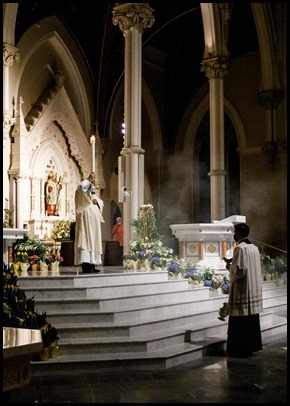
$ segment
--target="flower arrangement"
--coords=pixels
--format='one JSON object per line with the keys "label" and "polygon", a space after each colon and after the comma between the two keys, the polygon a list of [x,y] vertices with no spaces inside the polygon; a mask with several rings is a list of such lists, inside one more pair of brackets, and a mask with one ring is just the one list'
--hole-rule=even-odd
{"label": "flower arrangement", "polygon": [[[23,238],[24,239],[18,239],[13,245],[13,252],[16,253],[16,258],[18,252],[26,252],[28,256],[35,254],[40,256],[41,257],[47,250],[47,249],[46,245],[39,240],[31,237],[27,234],[25,234]],[[14,257],[14,262],[16,262],[15,259]],[[28,263],[28,259],[27,257],[27,261]]]}
{"label": "flower arrangement", "polygon": [[14,262],[28,263],[28,253],[25,251],[17,251],[14,257]]}
{"label": "flower arrangement", "polygon": [[204,266],[187,261],[184,265],[183,269],[184,269],[183,277],[189,280],[189,282],[197,285],[209,287],[211,291],[212,290],[218,293],[228,294],[230,287],[229,272],[223,272],[217,271],[213,268]]}
{"label": "flower arrangement", "polygon": [[46,323],[45,325],[40,328],[44,347],[50,347],[51,344],[59,340],[58,334],[58,330],[49,323]]}
{"label": "flower arrangement", "polygon": [[182,260],[180,260],[176,257],[174,257],[167,263],[166,268],[169,274],[169,276],[173,276],[174,277],[179,278],[183,277],[184,269],[184,261]]}
{"label": "flower arrangement", "polygon": [[61,262],[63,261],[63,257],[58,254],[53,253],[51,252],[47,252],[43,257],[43,261],[48,265],[52,263],[58,261],[56,262]]}
{"label": "flower arrangement", "polygon": [[29,263],[32,265],[37,264],[40,262],[41,257],[38,255],[35,254],[28,256]]}
{"label": "flower arrangement", "polygon": [[55,239],[62,239],[69,240],[70,238],[70,232],[71,222],[67,220],[59,220],[55,222],[54,227],[52,231],[52,238]]}
{"label": "flower arrangement", "polygon": [[35,304],[34,297],[27,298],[25,291],[18,286],[18,279],[12,267],[7,266],[3,261],[3,274],[2,278],[3,294],[3,327],[12,327],[32,329],[40,329],[44,346],[44,347],[48,347],[55,341],[59,340],[57,329],[48,322],[46,312],[39,313],[35,311]]}
{"label": "flower arrangement", "polygon": [[153,206],[150,204],[140,206],[138,213],[138,217],[132,223],[134,227],[136,235],[136,239],[129,241],[129,252],[123,256],[124,266],[130,268],[134,268],[134,262],[137,262],[137,269],[146,268],[146,264],[149,265],[150,269],[154,269],[159,268],[166,269],[166,265],[175,258],[173,253],[173,249],[164,246],[157,229],[155,215]]}

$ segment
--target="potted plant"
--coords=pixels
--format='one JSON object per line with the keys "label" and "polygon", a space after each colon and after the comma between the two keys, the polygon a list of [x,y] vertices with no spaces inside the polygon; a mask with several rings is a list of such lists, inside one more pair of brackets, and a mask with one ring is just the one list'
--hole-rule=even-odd
{"label": "potted plant", "polygon": [[48,268],[49,269],[54,270],[56,271],[58,269],[59,263],[63,261],[63,257],[58,254],[51,252],[46,252],[43,257],[42,260],[42,261]]}
{"label": "potted plant", "polygon": [[28,258],[31,268],[32,271],[36,271],[38,270],[41,257],[39,255],[35,254],[28,256]]}
{"label": "potted plant", "polygon": [[51,323],[46,323],[45,325],[41,327],[41,331],[43,343],[44,346],[42,354],[40,355],[40,359],[42,360],[46,360],[49,358],[55,358],[58,354],[59,349],[58,342],[59,338],[57,329],[49,324]]}
{"label": "potted plant", "polygon": [[22,262],[29,262],[28,257],[34,255],[38,255],[36,256],[42,257],[44,254],[48,249],[46,245],[39,240],[31,237],[27,234],[25,234],[23,238],[24,239],[17,239],[15,243],[12,245],[13,251],[13,262],[17,262],[19,259],[20,254],[24,260],[25,258],[25,261],[19,261]]}
{"label": "potted plant", "polygon": [[136,239],[129,241],[129,252],[123,256],[125,268],[133,269],[140,269],[149,270],[161,268],[162,269],[166,269],[167,262],[168,263],[176,258],[173,254],[173,249],[166,247],[163,243],[157,229],[155,215],[153,206],[150,204],[140,206],[137,219],[133,220],[133,226],[136,232]]}
{"label": "potted plant", "polygon": [[[34,298],[27,298],[24,290],[20,289],[17,283],[17,276],[14,271],[12,266],[10,267],[3,263],[3,277],[2,281],[3,289],[3,327],[10,327],[34,329],[40,329],[43,342],[44,351],[49,357],[51,352],[50,347],[54,347],[55,354],[50,356],[56,356],[58,349],[58,342],[59,338],[57,329],[48,322],[46,312],[38,313],[35,310],[35,303]],[[41,357],[45,357],[44,352]]]}
{"label": "potted plant", "polygon": [[52,231],[52,238],[56,240],[70,240],[71,224],[71,222],[67,220],[59,220],[55,222],[54,227]]}
{"label": "potted plant", "polygon": [[14,269],[16,273],[17,271],[18,276],[27,276],[27,271],[29,267],[28,255],[27,251],[23,250],[19,251],[16,252],[14,256],[14,265],[15,263]]}

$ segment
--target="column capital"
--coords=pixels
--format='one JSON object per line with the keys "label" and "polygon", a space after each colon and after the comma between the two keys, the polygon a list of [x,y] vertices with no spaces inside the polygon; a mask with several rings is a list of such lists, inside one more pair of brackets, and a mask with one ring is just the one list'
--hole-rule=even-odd
{"label": "column capital", "polygon": [[19,49],[7,43],[3,43],[3,66],[6,66],[11,67],[15,61],[18,61],[20,57],[20,54]]}
{"label": "column capital", "polygon": [[227,171],[218,169],[214,170],[212,170],[207,174],[211,177],[216,176],[225,176],[227,175]]}
{"label": "column capital", "polygon": [[145,152],[145,150],[138,146],[132,145],[131,146],[126,148],[124,147],[121,152],[122,155],[126,155],[135,153],[136,154],[144,154]]}
{"label": "column capital", "polygon": [[[6,113],[4,114],[3,115],[3,136],[6,132],[9,135],[11,128],[15,123],[15,119],[13,116],[12,118],[10,113]],[[4,138],[6,138],[5,136]]]}
{"label": "column capital", "polygon": [[153,9],[149,5],[149,3],[117,3],[112,12],[113,17],[112,21],[114,25],[119,25],[119,27],[123,33],[127,30],[134,27],[138,29],[141,34],[146,28],[150,28],[155,22],[155,18],[153,15]]}
{"label": "column capital", "polygon": [[228,71],[228,59],[225,57],[212,57],[214,58],[209,58],[205,59],[201,62],[201,66],[200,70],[201,72],[205,72],[205,75],[209,78],[207,79],[218,78],[223,78],[227,75]]}

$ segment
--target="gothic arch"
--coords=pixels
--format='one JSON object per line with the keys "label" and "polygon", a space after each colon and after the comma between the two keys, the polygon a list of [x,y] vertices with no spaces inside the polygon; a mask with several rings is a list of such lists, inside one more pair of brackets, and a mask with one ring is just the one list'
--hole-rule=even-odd
{"label": "gothic arch", "polygon": [[[76,111],[79,111],[79,119],[83,129],[86,134],[90,134],[92,130],[92,124],[94,120],[93,104],[88,101],[94,99],[93,90],[94,87],[86,66],[81,55],[69,33],[57,17],[49,17],[39,21],[39,27],[32,26],[25,33],[17,45],[20,51],[20,63],[14,64],[11,70],[11,84],[14,83],[14,96],[17,101],[19,96],[23,96],[22,91],[31,95],[31,100],[27,101],[29,106],[33,104],[39,96],[46,88],[52,84],[58,85],[59,80],[58,75],[61,74],[67,91]],[[31,88],[30,92],[25,91],[29,83]],[[45,69],[46,73],[46,77],[40,74]],[[34,81],[31,83],[31,75]],[[25,117],[28,111],[24,111]]]}
{"label": "gothic arch", "polygon": [[7,43],[14,46],[15,44],[15,26],[18,7],[18,3],[3,3],[3,43]]}
{"label": "gothic arch", "polygon": [[271,14],[267,9],[272,6],[268,3],[251,3],[256,28],[258,37],[261,62],[261,91],[266,91],[276,89],[280,89],[281,85],[278,72],[277,57],[277,52],[275,48],[275,43],[274,39],[276,34],[274,31],[274,22],[270,19]]}
{"label": "gothic arch", "polygon": [[207,58],[221,55],[221,38],[220,34],[219,29],[218,9],[216,4],[212,3],[200,3],[201,10],[204,30],[204,34],[205,48],[203,57]]}

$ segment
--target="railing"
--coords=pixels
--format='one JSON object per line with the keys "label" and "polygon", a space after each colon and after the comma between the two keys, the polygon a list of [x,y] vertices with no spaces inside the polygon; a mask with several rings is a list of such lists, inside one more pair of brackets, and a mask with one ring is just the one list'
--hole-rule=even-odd
{"label": "railing", "polygon": [[281,256],[284,258],[288,257],[287,256],[287,251],[262,242],[252,239],[250,240],[261,246],[261,248],[260,249],[263,254],[264,252],[264,251],[271,256],[273,256],[278,257],[276,256]]}
{"label": "railing", "polygon": [[251,240],[258,245],[259,250],[260,248],[262,269],[263,273],[268,273],[277,275],[278,274],[285,274],[287,271],[287,251],[261,242],[256,240]]}

